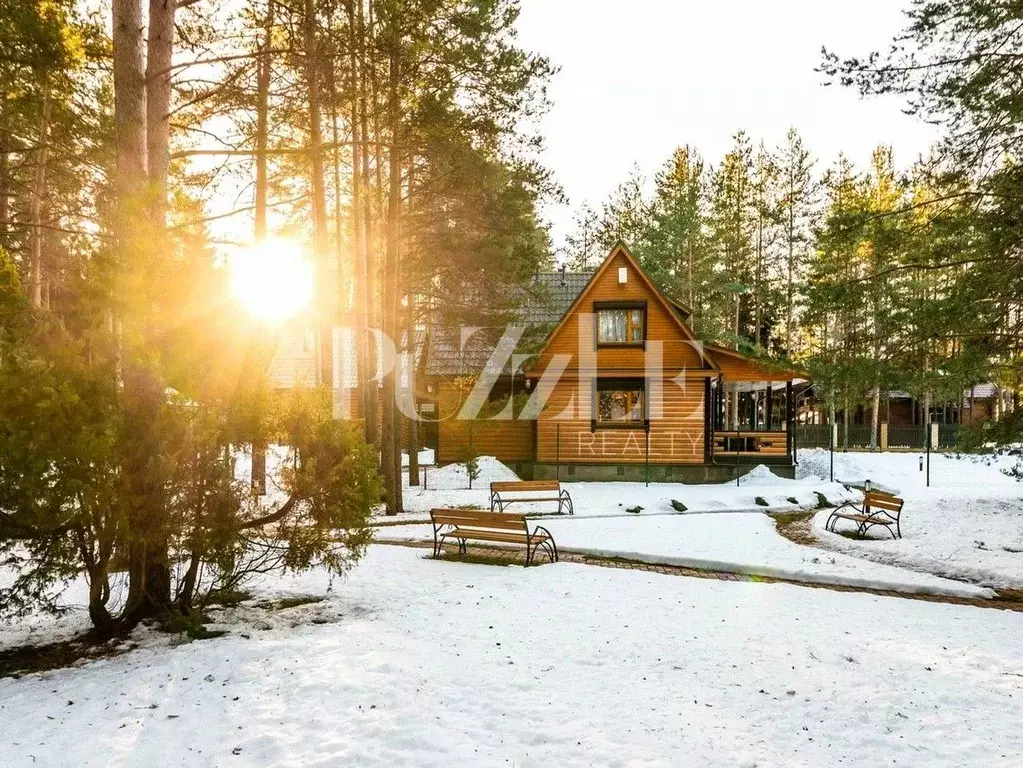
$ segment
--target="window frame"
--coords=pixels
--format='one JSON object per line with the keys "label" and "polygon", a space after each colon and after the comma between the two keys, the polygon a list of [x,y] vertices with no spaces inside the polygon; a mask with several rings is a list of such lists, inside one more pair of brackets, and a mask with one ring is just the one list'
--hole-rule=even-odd
{"label": "window frame", "polygon": [[[591,432],[603,429],[620,429],[649,431],[650,426],[649,409],[649,381],[642,377],[595,377],[591,383]],[[602,421],[599,417],[599,392],[604,391],[622,391],[633,392],[639,389],[642,393],[642,415],[640,419],[627,421]]]}
{"label": "window frame", "polygon": [[[640,348],[645,350],[646,346],[648,326],[648,302],[644,300],[633,300],[631,301],[595,301],[593,305],[594,321],[594,341],[595,349],[608,348]],[[642,311],[642,338],[638,341],[601,341],[600,336],[600,312],[622,310],[627,312],[638,309]],[[626,314],[626,331],[627,337],[635,326],[631,324],[631,316]]]}

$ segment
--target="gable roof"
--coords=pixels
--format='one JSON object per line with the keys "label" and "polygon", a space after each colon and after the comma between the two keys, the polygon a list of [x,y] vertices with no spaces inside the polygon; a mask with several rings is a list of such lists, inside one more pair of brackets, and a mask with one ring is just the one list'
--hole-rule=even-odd
{"label": "gable roof", "polygon": [[[613,248],[597,270],[592,274],[584,287],[563,314],[555,328],[551,331],[539,353],[541,357],[553,340],[566,324],[569,318],[597,283],[599,279],[619,255],[623,256],[641,279],[649,291],[663,307],[687,340],[694,342],[698,341],[692,331],[681,316],[682,307],[666,297],[646,273],[624,242],[619,241]],[[719,366],[710,356],[701,355],[706,368],[717,370]]]}

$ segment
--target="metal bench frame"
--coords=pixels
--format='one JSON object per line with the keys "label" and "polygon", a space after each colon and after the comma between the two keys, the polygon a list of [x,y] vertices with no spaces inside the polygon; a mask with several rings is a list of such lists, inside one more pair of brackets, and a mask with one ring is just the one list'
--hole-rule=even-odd
{"label": "metal bench frame", "polygon": [[[883,526],[892,536],[893,540],[902,538],[900,522],[904,499],[877,491],[867,491],[861,505],[848,501],[833,510],[825,525],[825,530],[834,533],[838,519],[847,519],[857,524],[857,535],[863,539],[869,529],[876,526]],[[897,508],[892,510],[879,506],[871,507],[871,501],[884,503]],[[840,511],[848,507],[856,511],[852,513],[844,513]]]}
{"label": "metal bench frame", "polygon": [[[507,483],[515,481],[500,481],[491,483],[490,502],[491,511],[503,512],[506,506],[514,503],[527,502],[558,502],[558,514],[564,514],[563,509],[567,508],[567,513],[574,516],[574,510],[572,500],[568,490],[560,487],[558,482],[558,496],[534,497],[522,496],[502,497],[500,493],[514,493],[514,491],[502,491],[494,489],[494,485]],[[522,493],[544,493],[540,490],[532,491],[523,488]]]}
{"label": "metal bench frame", "polygon": [[[525,515],[510,515],[482,510],[456,509],[433,509],[430,513],[434,536],[433,557],[440,557],[445,539],[452,539],[458,542],[460,557],[466,554],[468,541],[489,542],[524,545],[526,549],[526,566],[531,565],[538,551],[542,550],[552,564],[559,561],[557,546],[552,535],[544,526],[535,526],[531,533]],[[514,532],[519,522],[522,527],[522,533]],[[501,515],[500,522],[487,517]],[[456,522],[442,518],[458,518]]]}

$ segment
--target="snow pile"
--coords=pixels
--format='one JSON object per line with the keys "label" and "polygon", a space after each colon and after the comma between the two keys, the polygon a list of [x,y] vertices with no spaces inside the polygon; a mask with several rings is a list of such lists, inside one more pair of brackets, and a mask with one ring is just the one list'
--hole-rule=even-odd
{"label": "snow pile", "polygon": [[760,464],[738,479],[740,486],[750,485],[765,486],[777,486],[790,485],[792,481],[775,474],[767,466]]}
{"label": "snow pile", "polygon": [[[999,588],[1023,589],[1023,500],[989,499],[965,500],[959,497],[906,501],[901,518],[902,539],[893,541],[887,532],[878,528],[871,529],[872,538],[865,540],[852,539],[826,531],[825,526],[830,510],[822,510],[813,520],[813,533],[828,548],[882,563],[891,564]],[[847,521],[839,521],[837,530],[852,530],[855,526]]]}
{"label": "snow pile", "polygon": [[[995,596],[990,589],[952,581],[928,574],[872,562],[848,555],[796,544],[777,533],[774,519],[761,513],[646,516],[641,515],[598,519],[549,518],[543,521],[562,551],[626,559],[655,564],[667,564],[820,583],[893,590],[900,592],[987,598]],[[377,540],[432,541],[433,531],[429,525],[407,525],[383,528],[376,531]]]}
{"label": "snow pile", "polygon": [[[418,460],[420,465],[431,465],[435,463],[435,453],[433,449],[427,448],[418,452]],[[402,467],[409,467],[409,456],[407,452],[402,452],[401,455]]]}
{"label": "snow pile", "polygon": [[285,581],[294,592],[325,594],[335,619],[323,624],[236,626],[230,636],[157,650],[147,647],[85,667],[0,681],[0,766],[306,766],[595,765],[807,766],[839,765],[1020,765],[1023,761],[1022,615],[1010,612],[775,585],[681,578],[568,564],[525,569],[436,562],[404,548],[376,547],[343,585],[330,594],[322,574]]}
{"label": "snow pile", "polygon": [[[469,478],[466,465],[462,463],[456,463],[437,468],[429,468],[428,473],[428,480],[429,488],[435,490],[469,490]],[[473,487],[486,488],[489,495],[489,483],[496,481],[512,481],[520,479],[515,473],[496,458],[488,456],[482,456],[477,459],[478,475],[473,481]]]}

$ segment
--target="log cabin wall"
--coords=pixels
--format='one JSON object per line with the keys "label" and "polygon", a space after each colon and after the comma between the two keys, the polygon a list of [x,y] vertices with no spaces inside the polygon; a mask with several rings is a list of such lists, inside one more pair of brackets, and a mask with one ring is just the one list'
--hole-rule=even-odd
{"label": "log cabin wall", "polygon": [[466,397],[453,382],[441,380],[436,383],[437,423],[437,446],[435,460],[439,463],[463,462],[473,454],[477,456],[492,456],[503,462],[530,462],[534,460],[534,422],[526,420],[461,420],[456,417]]}
{"label": "log cabin wall", "polygon": [[[536,436],[536,462],[543,464],[577,463],[584,464],[641,464],[647,461],[647,434],[646,429],[600,428],[591,431],[592,403],[589,393],[590,381],[583,379],[581,391],[578,379],[562,378],[550,391],[545,408],[537,421]],[[662,417],[650,419],[649,438],[649,463],[654,464],[697,464],[705,461],[704,379],[700,376],[685,379],[685,389],[669,381],[662,386]]]}

